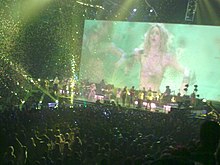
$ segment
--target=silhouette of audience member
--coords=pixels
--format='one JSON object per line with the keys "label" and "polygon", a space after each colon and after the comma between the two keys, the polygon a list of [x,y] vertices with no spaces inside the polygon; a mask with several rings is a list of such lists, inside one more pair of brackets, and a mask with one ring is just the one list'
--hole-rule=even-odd
{"label": "silhouette of audience member", "polygon": [[195,165],[194,162],[187,159],[173,156],[169,156],[168,158],[163,158],[153,162],[153,163],[150,164],[152,165]]}
{"label": "silhouette of audience member", "polygon": [[127,86],[125,86],[121,93],[122,103],[123,106],[125,106],[125,104],[127,96]]}
{"label": "silhouette of audience member", "polygon": [[8,149],[4,155],[4,157],[3,164],[6,165],[11,164],[15,164],[16,162],[16,157],[14,153],[14,147],[13,146],[9,146]]}
{"label": "silhouette of audience member", "polygon": [[194,153],[192,153],[192,159],[197,162],[201,163],[205,165],[214,165],[216,164],[215,153],[217,150],[220,138],[220,126],[217,122],[213,121],[206,121],[201,125],[200,130],[200,142],[198,147]]}
{"label": "silhouette of audience member", "polygon": [[220,165],[220,144],[219,146],[216,153],[216,164],[219,165]]}

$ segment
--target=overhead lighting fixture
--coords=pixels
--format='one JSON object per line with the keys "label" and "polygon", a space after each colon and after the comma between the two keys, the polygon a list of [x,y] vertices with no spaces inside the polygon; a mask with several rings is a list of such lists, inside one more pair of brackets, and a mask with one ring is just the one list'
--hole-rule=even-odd
{"label": "overhead lighting fixture", "polygon": [[153,15],[157,17],[158,15],[153,6],[149,4],[151,3],[148,2],[148,0],[145,0],[145,2],[150,9],[149,11],[150,13],[148,14],[152,15],[150,14],[155,14]]}
{"label": "overhead lighting fixture", "polygon": [[187,9],[186,10],[185,17],[185,21],[193,22],[194,21],[195,13],[196,15],[197,4],[198,0],[188,0]]}

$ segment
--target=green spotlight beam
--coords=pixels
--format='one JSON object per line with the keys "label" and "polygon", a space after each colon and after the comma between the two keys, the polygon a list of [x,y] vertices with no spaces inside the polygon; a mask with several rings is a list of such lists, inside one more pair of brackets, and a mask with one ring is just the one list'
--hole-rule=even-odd
{"label": "green spotlight beam", "polygon": [[51,0],[25,0],[23,1],[19,3],[18,3],[16,7],[19,12],[20,12],[21,16],[24,20],[25,21],[33,18],[37,16],[41,10],[43,10],[50,4]]}
{"label": "green spotlight beam", "polygon": [[128,10],[131,6],[134,1],[135,0],[128,0],[124,1],[124,2],[120,7],[118,10],[117,12],[116,10],[116,14],[112,16],[113,21],[115,19],[119,19],[120,20],[126,16],[128,12]]}

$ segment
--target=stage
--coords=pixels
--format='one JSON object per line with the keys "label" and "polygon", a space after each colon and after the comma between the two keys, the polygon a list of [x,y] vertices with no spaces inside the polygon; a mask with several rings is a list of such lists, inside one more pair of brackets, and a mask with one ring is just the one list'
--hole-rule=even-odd
{"label": "stage", "polygon": [[[165,104],[160,104],[157,102],[151,102],[151,108],[149,108],[149,106],[146,101],[143,101],[141,107],[138,107],[138,101],[136,100],[135,99],[133,104],[129,106],[128,102],[123,107],[121,101],[118,103],[113,99],[110,100],[100,99],[100,97],[96,97],[96,99],[92,101],[82,97],[75,97],[73,98],[69,97],[61,96],[57,98],[57,102],[49,103],[48,102],[48,107],[52,108],[57,107],[66,107],[64,108],[72,107],[70,108],[77,107],[85,107],[102,105],[119,107],[120,108],[130,110],[139,110],[151,112],[168,114],[174,112],[184,113],[188,113],[190,117],[197,116],[207,116],[205,115],[213,110],[207,103],[203,103],[203,106],[195,107],[189,106],[184,104],[181,106],[174,102],[170,102]],[[214,101],[214,105],[218,105],[220,108],[220,103]],[[215,109],[217,111],[218,111],[216,107]]]}

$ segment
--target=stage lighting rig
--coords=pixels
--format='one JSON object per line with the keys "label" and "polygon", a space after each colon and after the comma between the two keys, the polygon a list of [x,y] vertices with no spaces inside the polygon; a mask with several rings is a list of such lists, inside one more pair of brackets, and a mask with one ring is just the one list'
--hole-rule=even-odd
{"label": "stage lighting rig", "polygon": [[152,16],[156,16],[157,18],[158,15],[156,11],[152,5],[147,1],[149,0],[145,0],[145,2],[149,8],[149,15]]}
{"label": "stage lighting rig", "polygon": [[186,84],[184,88],[184,91],[187,92],[188,90],[189,84]]}
{"label": "stage lighting rig", "polygon": [[198,92],[198,85],[194,85],[194,92]]}
{"label": "stage lighting rig", "polygon": [[187,9],[186,10],[185,17],[185,21],[193,22],[194,20],[195,15],[197,7],[198,0],[188,0]]}

